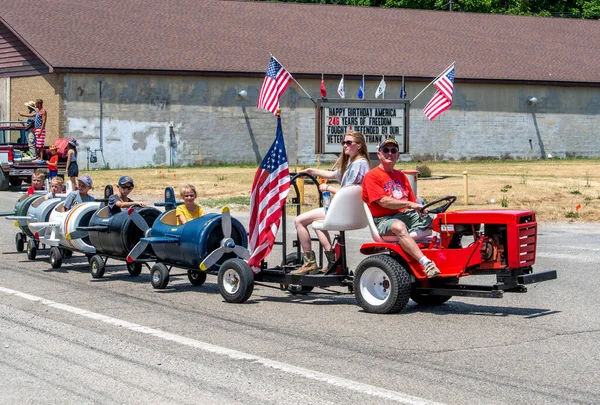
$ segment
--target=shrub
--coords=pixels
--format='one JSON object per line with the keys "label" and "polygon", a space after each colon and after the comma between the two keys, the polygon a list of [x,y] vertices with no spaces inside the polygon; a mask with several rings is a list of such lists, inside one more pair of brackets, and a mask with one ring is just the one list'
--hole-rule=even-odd
{"label": "shrub", "polygon": [[428,178],[432,176],[431,169],[426,165],[419,165],[415,167],[418,172],[418,177],[421,178]]}

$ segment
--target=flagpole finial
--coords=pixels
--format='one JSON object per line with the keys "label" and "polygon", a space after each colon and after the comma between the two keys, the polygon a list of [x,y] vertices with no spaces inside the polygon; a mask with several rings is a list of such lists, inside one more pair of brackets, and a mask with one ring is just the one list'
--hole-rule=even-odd
{"label": "flagpole finial", "polygon": [[277,108],[276,110],[276,114],[274,114],[278,117],[279,117],[281,112],[281,108]]}

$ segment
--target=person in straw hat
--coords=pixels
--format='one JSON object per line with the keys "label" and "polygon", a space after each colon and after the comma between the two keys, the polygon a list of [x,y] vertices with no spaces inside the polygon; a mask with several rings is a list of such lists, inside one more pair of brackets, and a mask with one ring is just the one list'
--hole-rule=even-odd
{"label": "person in straw hat", "polygon": [[23,114],[19,113],[20,116],[25,117],[34,117],[34,131],[35,137],[36,147],[38,154],[38,162],[43,162],[43,155],[45,142],[46,132],[46,126],[47,114],[46,110],[43,106],[43,99],[37,99],[34,106],[38,109],[37,113]]}

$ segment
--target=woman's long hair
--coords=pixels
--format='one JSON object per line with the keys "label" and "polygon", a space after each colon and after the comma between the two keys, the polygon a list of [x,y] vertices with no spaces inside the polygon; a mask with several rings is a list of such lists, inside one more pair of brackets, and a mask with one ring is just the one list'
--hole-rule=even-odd
{"label": "woman's long hair", "polygon": [[[359,144],[360,147],[357,154],[353,157],[352,161],[362,158],[366,159],[370,168],[370,161],[366,142],[364,136],[361,132],[355,131],[350,131],[344,134],[344,140],[346,136],[352,136],[355,143]],[[340,180],[342,179],[346,171],[349,164],[350,157],[343,152],[342,149],[342,153],[334,165],[334,168],[338,168],[339,172]]]}

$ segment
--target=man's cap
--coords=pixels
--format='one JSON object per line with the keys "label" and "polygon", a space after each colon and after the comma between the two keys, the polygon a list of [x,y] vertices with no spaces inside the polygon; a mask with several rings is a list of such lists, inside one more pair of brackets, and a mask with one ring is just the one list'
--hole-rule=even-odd
{"label": "man's cap", "polygon": [[129,183],[131,183],[131,185],[134,185],[134,183],[133,179],[129,176],[121,176],[118,182],[119,187],[120,186]]}
{"label": "man's cap", "polygon": [[380,150],[386,145],[391,144],[397,147],[399,146],[397,141],[395,139],[391,138],[386,138],[378,144],[378,150]]}
{"label": "man's cap", "polygon": [[29,101],[23,104],[25,105],[25,106],[29,108],[34,109],[36,108],[36,103],[33,101]]}
{"label": "man's cap", "polygon": [[78,178],[78,181],[82,182],[86,187],[92,187],[93,183],[92,178],[88,175],[83,175]]}

